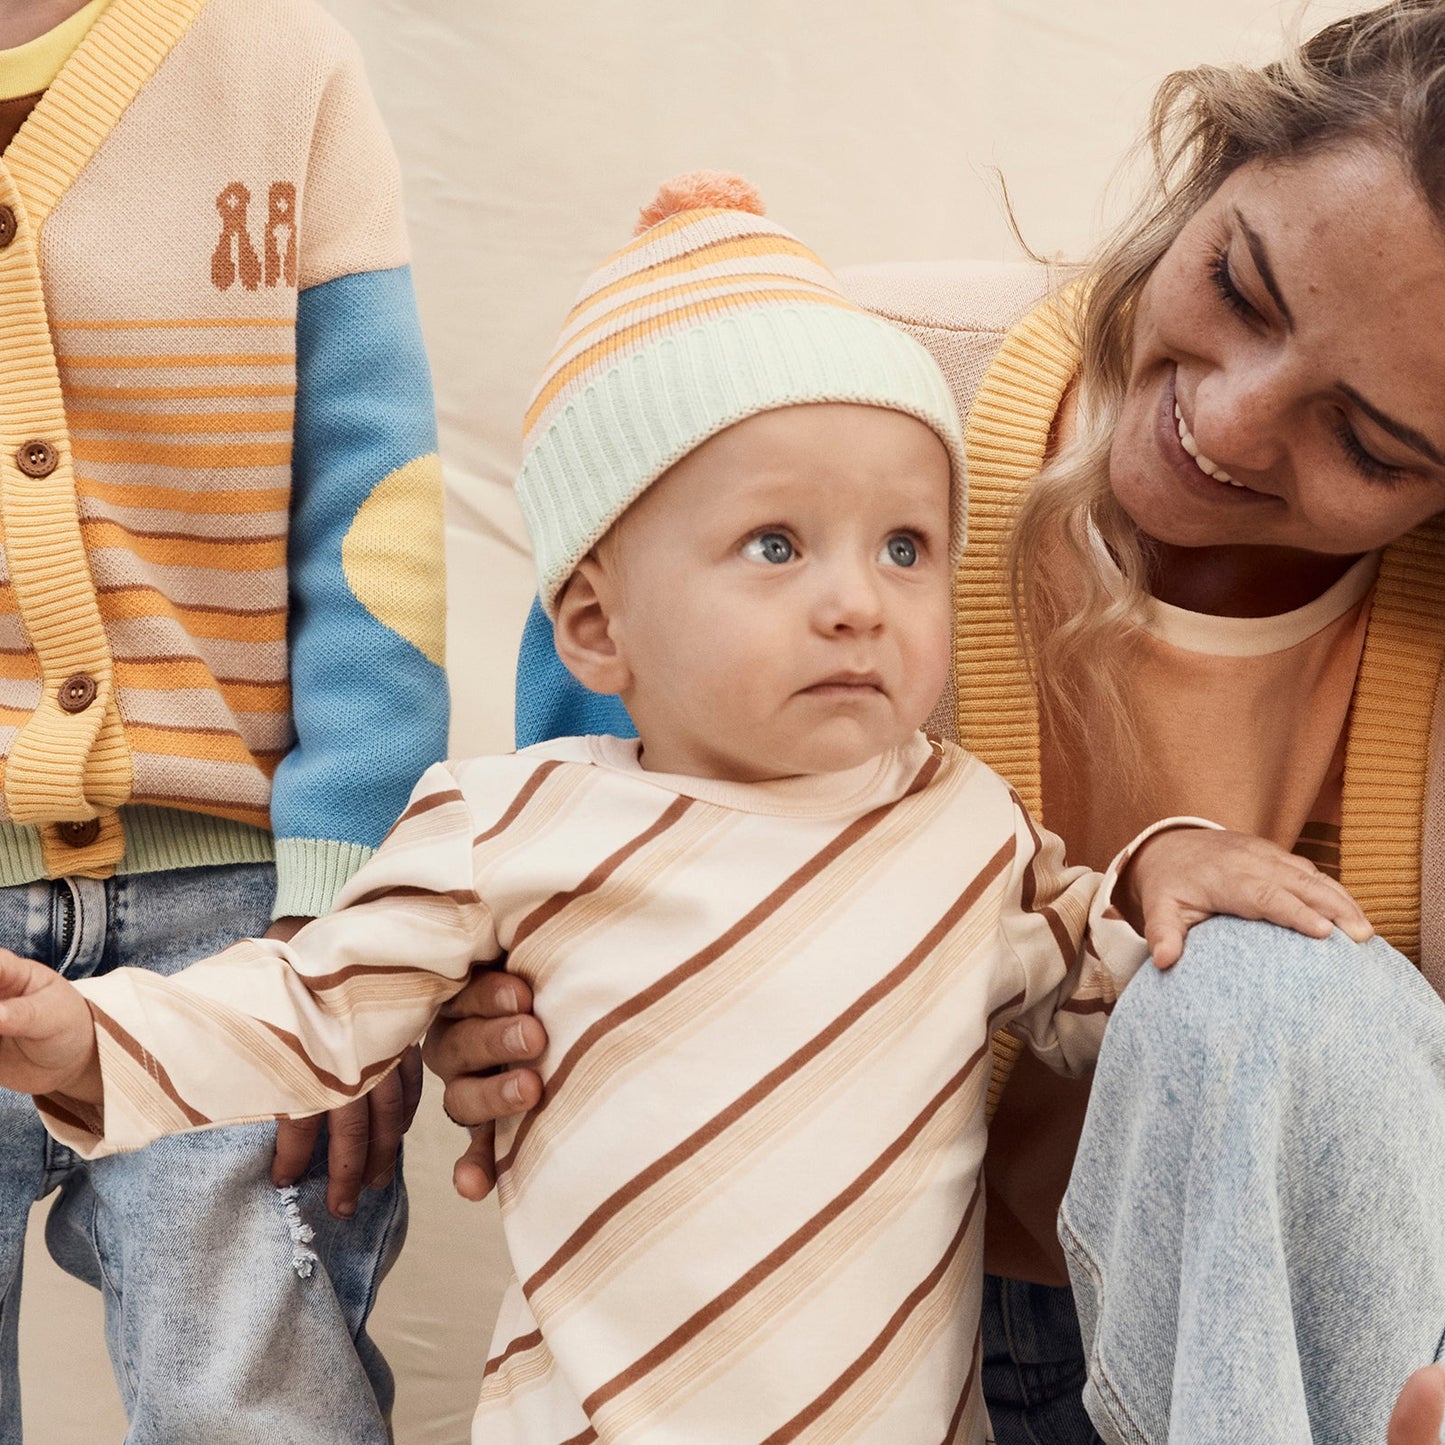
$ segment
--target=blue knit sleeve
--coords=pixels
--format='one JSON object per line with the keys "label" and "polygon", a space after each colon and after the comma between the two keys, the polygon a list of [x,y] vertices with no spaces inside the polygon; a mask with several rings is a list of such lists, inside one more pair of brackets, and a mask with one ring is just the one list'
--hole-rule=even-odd
{"label": "blue knit sleeve", "polygon": [[297,742],[276,771],[272,803],[278,872],[276,915],[325,913],[345,880],[365,862],[403,808],[421,772],[445,753],[449,709],[444,663],[445,572],[442,487],[431,385],[408,267],[341,276],[304,290],[299,297],[297,325],[297,399],[289,553],[291,686]]}
{"label": "blue knit sleeve", "polygon": [[555,649],[553,625],[535,598],[524,629],[518,663],[515,710],[516,743],[519,748],[558,737],[599,734],[633,738],[637,732],[623,704],[616,696],[593,693],[577,682],[562,664]]}

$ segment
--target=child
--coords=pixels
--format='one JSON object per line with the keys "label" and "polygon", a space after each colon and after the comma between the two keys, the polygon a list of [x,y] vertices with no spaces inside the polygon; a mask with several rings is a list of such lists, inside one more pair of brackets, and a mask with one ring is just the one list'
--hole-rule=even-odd
{"label": "child", "polygon": [[171,981],[130,970],[75,988],[15,959],[0,979],[0,1080],[41,1094],[49,1127],[77,1150],[117,1149],[221,1119],[324,1108],[369,1086],[481,961],[501,957],[532,986],[549,1033],[544,1104],[499,1137],[500,1197],[515,1276],[497,1328],[472,1437],[485,1444],[596,1440],[982,1440],[985,1414],[976,1385],[984,1112],[991,1030],[1008,1021],[1056,1068],[1087,1068],[1115,997],[1146,951],[1126,917],[1145,917],[1157,964],[1172,963],[1190,921],[1272,896],[1269,916],[1315,933],[1370,930],[1340,887],[1268,843],[1169,821],[1130,845],[1107,877],[1068,867],[1001,780],[968,754],[920,735],[949,663],[950,578],[964,537],[961,444],[946,382],[916,342],[846,303],[813,253],[762,217],[746,189],[712,179],[664,192],[640,237],[608,260],[584,289],[533,403],[520,490],[561,655],[586,686],[623,695],[641,742],[585,736],[430,770],[382,850],[343,892],[340,910],[286,942],[245,943]]}
{"label": "child", "polygon": [[[77,978],[127,963],[169,973],[244,936],[328,910],[341,885],[370,855],[423,769],[445,750],[440,483],[429,381],[414,308],[395,163],[351,41],[309,0],[51,0],[0,7],[0,265],[6,377],[0,392],[0,941]],[[279,1416],[298,1437],[331,1445],[389,1442],[390,1373],[365,1334],[366,1315],[405,1226],[399,1185],[366,1195],[349,1226],[327,1218],[324,1170],[312,1170],[289,1205],[271,1186],[272,1126],[166,1146],[94,1167],[53,1149],[26,1099],[0,1100],[1,1268],[6,1285],[0,1364],[0,1443],[20,1440],[14,1328],[28,1206],[60,1183],[46,1236],[63,1267],[105,1290],[108,1340],[135,1441],[247,1442],[275,1438]],[[294,1141],[277,1166],[300,1177],[312,1148]]]}

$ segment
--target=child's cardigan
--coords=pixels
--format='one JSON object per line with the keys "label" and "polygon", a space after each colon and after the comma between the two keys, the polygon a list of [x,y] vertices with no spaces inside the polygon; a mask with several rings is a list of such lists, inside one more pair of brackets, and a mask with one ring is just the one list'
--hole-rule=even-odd
{"label": "child's cardigan", "polygon": [[280,913],[319,913],[380,840],[420,772],[446,747],[441,486],[430,387],[412,293],[396,166],[351,41],[311,0],[112,0],[0,159],[0,787],[0,886],[70,873],[88,876],[277,858]]}

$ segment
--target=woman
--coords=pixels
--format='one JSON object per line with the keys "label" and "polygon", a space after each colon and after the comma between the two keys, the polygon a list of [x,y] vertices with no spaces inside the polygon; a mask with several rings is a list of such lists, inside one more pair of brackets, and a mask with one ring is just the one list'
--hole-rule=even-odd
{"label": "woman", "polygon": [[[1445,1177],[1445,1013],[1419,975],[1423,851],[1433,851],[1424,811],[1432,711],[1445,635],[1445,341],[1445,3],[1405,0],[1327,28],[1286,61],[1263,70],[1199,68],[1166,81],[1153,116],[1158,189],[1075,285],[1011,332],[969,406],[971,544],[959,584],[958,732],[1064,837],[1074,858],[1097,865],[1142,822],[1169,812],[1198,812],[1335,864],[1393,948],[1307,941],[1227,919],[1198,930],[1177,973],[1131,989],[1115,1017],[1060,1225],[1089,1346],[1088,1414],[1111,1440],[1375,1440],[1410,1368],[1441,1355],[1445,1275],[1436,1238]],[[1003,1272],[988,1308],[985,1382],[1000,1441],[1094,1439],[1079,1402],[1083,1355],[1052,1227],[1084,1105],[1022,1064],[1004,1095],[990,1152],[992,1263]],[[535,1056],[543,1037],[515,980],[483,975],[459,1008],[483,1019],[441,1027],[430,1044],[454,1117],[478,1124],[536,1102],[536,1076],[516,1067],[482,1080],[456,1075]],[[580,695],[548,667],[547,636],[529,628],[519,701],[520,737],[626,727],[613,703]],[[1411,1378],[1395,1408],[1395,1444],[1438,1438],[1445,1376],[1430,1369]],[[480,1134],[456,1171],[462,1193],[485,1193],[488,1144]],[[1033,660],[1008,646],[1012,602]]]}

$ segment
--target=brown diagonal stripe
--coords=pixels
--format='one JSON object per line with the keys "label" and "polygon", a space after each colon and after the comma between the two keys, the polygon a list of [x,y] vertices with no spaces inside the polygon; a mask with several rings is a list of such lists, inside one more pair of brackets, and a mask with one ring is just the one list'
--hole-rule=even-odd
{"label": "brown diagonal stripe", "polygon": [[87,1001],[96,1027],[104,1030],[133,1061],[138,1064],[164,1096],[176,1106],[191,1124],[200,1126],[211,1122],[205,1115],[191,1107],[178,1091],[161,1063],[116,1021],[92,1002]]}
{"label": "brown diagonal stripe", "polygon": [[504,832],[515,820],[535,795],[547,778],[562,765],[560,760],[550,759],[541,764],[529,778],[497,823],[473,839],[471,844],[474,848]]}
{"label": "brown diagonal stripe", "polygon": [[604,1200],[535,1273],[521,1287],[529,1299],[594,1238],[608,1222],[754,1109],[779,1086],[821,1054],[909,976],[926,960],[1011,860],[1015,844],[1011,837],[995,854],[915,948],[883,978],[858,997],[839,1016],[725,1108]]}
{"label": "brown diagonal stripe", "polygon": [[99,1127],[100,1119],[98,1110],[92,1118],[86,1119],[66,1106],[61,1100],[71,1103],[77,1102],[62,1094],[36,1095],[36,1104],[43,1107],[64,1125],[74,1130],[92,1135],[98,1139],[103,1137],[104,1129]]}
{"label": "brown diagonal stripe", "polygon": [[982,1321],[980,1320],[976,1332],[970,1356],[972,1362],[957,1406],[952,1416],[947,1430],[940,1445],[953,1445],[956,1436],[971,1397],[981,1366]]}
{"label": "brown diagonal stripe", "polygon": [[1066,971],[1073,968],[1078,960],[1078,944],[1056,911],[1049,905],[1037,906],[1037,881],[1035,866],[1043,845],[1042,840],[1032,817],[1015,794],[1015,800],[1033,843],[1033,853],[1025,864],[1021,886],[1021,906],[1026,913],[1039,913],[1045,918],[1061,954]]}
{"label": "brown diagonal stripe", "polygon": [[[935,1115],[965,1086],[981,1060],[990,1055],[989,1044],[979,1047],[912,1120],[902,1133],[839,1194],[718,1296],[697,1311],[637,1361],[598,1388],[581,1403],[591,1418],[601,1407],[635,1385],[729,1311],[858,1201],[902,1156]],[[989,1031],[998,1017],[1021,1002],[1024,996],[1020,992],[989,1016]]]}
{"label": "brown diagonal stripe", "polygon": [[481,900],[475,889],[454,889],[448,890],[434,889],[413,885],[399,885],[378,888],[350,901],[349,907],[356,907],[383,899],[394,899],[410,897],[425,898],[446,898],[463,905],[480,904]]}
{"label": "brown diagonal stripe", "polygon": [[543,1342],[541,1330],[535,1330],[511,1341],[502,1353],[487,1360],[483,1373],[483,1380],[493,1374],[515,1355],[534,1349]]}
{"label": "brown diagonal stripe", "polygon": [[[348,966],[328,974],[313,977],[302,975],[307,989],[315,995],[333,990],[358,977],[377,979],[392,977],[420,977],[429,972],[414,965],[368,965],[361,964]],[[466,981],[465,977],[450,981],[458,992]],[[431,974],[431,977],[442,978],[442,974]],[[479,960],[486,963],[492,960]]]}
{"label": "brown diagonal stripe", "polygon": [[641,1014],[716,961],[756,929],[880,823],[902,801],[927,785],[942,763],[937,756],[931,755],[901,798],[873,810],[853,822],[721,936],[672,969],[653,984],[591,1024],[562,1059],[545,1086],[540,1104],[521,1120],[508,1153],[496,1162],[498,1179],[511,1168],[548,1099],[560,1089],[594,1045],[617,1028]]}
{"label": "brown diagonal stripe", "polygon": [[1107,1014],[1112,1013],[1116,1001],[1099,998],[1081,999],[1074,997],[1060,1007],[1059,1012],[1063,1012],[1081,1015],[1087,1015],[1101,1013]]}
{"label": "brown diagonal stripe", "polygon": [[965,1239],[981,1196],[979,1183],[976,1179],[972,1196],[956,1232],[935,1265],[904,1299],[876,1337],[832,1383],[800,1412],[764,1440],[760,1445],[784,1445],[797,1437],[831,1408],[878,1360],[912,1314],[928,1297],[941,1281]]}
{"label": "brown diagonal stripe", "polygon": [[576,887],[552,895],[519,922],[509,946],[514,951],[528,937],[561,912],[568,904],[597,890],[619,867],[678,822],[694,804],[692,799],[679,795],[650,826],[602,861]]}
{"label": "brown diagonal stripe", "polygon": [[444,791],[432,794],[409,805],[397,819],[384,837],[383,842],[388,841],[398,829],[413,818],[450,803],[463,801],[463,796],[459,789],[449,789]]}
{"label": "brown diagonal stripe", "polygon": [[268,1021],[248,1019],[248,1022],[256,1022],[294,1053],[304,1069],[325,1086],[346,1097],[354,1098],[365,1092],[368,1085],[372,1080],[388,1072],[398,1062],[399,1054],[366,1066],[355,1083],[344,1080],[329,1071],[322,1069],[309,1056],[304,1045],[297,1036]]}

